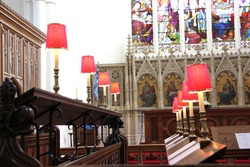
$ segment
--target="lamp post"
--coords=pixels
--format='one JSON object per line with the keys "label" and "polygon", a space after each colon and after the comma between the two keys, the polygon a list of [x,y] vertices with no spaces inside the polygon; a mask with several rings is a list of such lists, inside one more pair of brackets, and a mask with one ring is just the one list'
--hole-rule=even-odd
{"label": "lamp post", "polygon": [[120,90],[119,83],[117,82],[112,82],[110,88],[111,95],[112,93],[114,96],[114,100],[115,110],[117,110],[116,106],[117,108],[117,95],[120,94]]}
{"label": "lamp post", "polygon": [[81,65],[81,73],[85,73],[87,78],[87,101],[89,104],[91,100],[90,85],[90,75],[95,73],[96,71],[95,63],[94,60],[94,56],[88,55],[84,56],[82,56]]}
{"label": "lamp post", "polygon": [[209,132],[207,126],[206,112],[205,109],[203,93],[206,92],[208,92],[212,90],[212,86],[208,69],[206,64],[205,63],[201,63],[199,64],[195,64],[187,66],[187,80],[188,86],[190,93],[198,93],[199,107],[200,118],[201,126],[201,132],[202,136],[201,145],[202,148],[206,146],[206,145],[210,143],[210,139],[208,137]]}
{"label": "lamp post", "polygon": [[107,107],[106,90],[106,89],[109,85],[110,87],[110,79],[108,73],[109,72],[99,72],[98,83],[99,87],[103,87],[103,93],[104,103],[104,107]]}
{"label": "lamp post", "polygon": [[68,49],[66,32],[66,28],[65,25],[57,23],[52,23],[47,26],[46,44],[46,48],[49,49],[53,49],[55,53],[54,62],[55,63],[54,68],[54,83],[55,81],[53,88],[56,94],[59,90],[60,89],[58,80],[59,76],[59,50],[62,49]]}
{"label": "lamp post", "polygon": [[190,94],[189,92],[188,85],[186,81],[183,81],[182,84],[182,99],[184,102],[188,102],[189,112],[189,119],[190,127],[189,131],[190,131],[189,135],[190,141],[192,141],[198,137],[195,134],[195,125],[193,109],[193,104],[194,102],[198,102],[198,94],[196,93]]}

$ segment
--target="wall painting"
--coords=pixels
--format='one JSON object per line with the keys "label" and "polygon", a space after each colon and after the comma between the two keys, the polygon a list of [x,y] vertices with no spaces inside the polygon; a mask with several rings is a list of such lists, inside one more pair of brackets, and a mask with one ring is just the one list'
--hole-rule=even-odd
{"label": "wall painting", "polygon": [[228,72],[224,72],[222,73],[217,78],[216,86],[217,98],[217,104],[220,105],[229,105],[236,104],[238,103],[237,92],[237,84],[235,79],[233,75],[232,75]]}
{"label": "wall painting", "polygon": [[163,87],[164,91],[163,89],[164,95],[164,104],[165,106],[169,106],[172,107],[172,104],[175,96],[176,98],[178,95],[178,90],[181,90],[181,85],[182,81],[181,77],[175,74],[170,74],[170,75],[166,77],[165,82],[163,86],[164,88]]}
{"label": "wall painting", "polygon": [[146,75],[142,78],[140,78],[138,88],[138,107],[156,107],[157,105],[157,95],[158,89],[155,78],[149,75]]}

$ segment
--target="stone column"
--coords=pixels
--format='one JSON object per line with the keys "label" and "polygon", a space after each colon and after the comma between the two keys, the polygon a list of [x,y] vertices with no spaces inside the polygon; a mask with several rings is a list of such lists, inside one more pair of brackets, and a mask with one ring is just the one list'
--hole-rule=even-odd
{"label": "stone column", "polygon": [[[126,84],[124,85],[125,91],[125,109],[128,110],[130,105],[129,102],[129,92],[128,88],[129,90],[128,84]],[[126,83],[130,82],[128,80],[128,60],[127,62],[128,58],[126,55],[125,60],[125,83]]]}
{"label": "stone column", "polygon": [[56,22],[57,18],[56,17],[56,11],[57,13],[56,8],[56,0],[46,0],[47,15],[47,23],[49,23]]}
{"label": "stone column", "polygon": [[153,35],[153,39],[154,43],[153,42],[154,46],[154,52],[157,53],[158,53],[159,48],[158,33],[158,12],[157,8],[158,6],[157,2],[159,1],[152,1],[153,15],[153,26],[152,24],[153,28],[153,33],[154,31]]}
{"label": "stone column", "polygon": [[214,55],[212,52],[211,61],[211,81],[212,87],[211,96],[210,100],[211,98],[211,105],[213,106],[217,106],[217,102],[216,87],[216,78],[215,74],[214,61]]}
{"label": "stone column", "polygon": [[25,3],[25,7],[24,16],[28,21],[32,23],[33,21],[33,5],[32,0],[26,0]]}
{"label": "stone column", "polygon": [[47,22],[46,17],[47,11],[46,4],[45,0],[33,0],[33,19],[32,23],[37,27],[44,32],[46,32],[47,26]]}
{"label": "stone column", "polygon": [[158,104],[158,108],[160,109],[164,108],[164,104],[163,93],[164,95],[163,84],[162,74],[161,67],[161,63],[160,52],[158,55],[158,82],[157,80],[158,84],[158,98],[157,96],[158,101],[157,99]]}
{"label": "stone column", "polygon": [[[41,64],[46,64],[46,66],[42,66],[42,75],[41,80],[45,80],[41,83],[43,83],[42,87],[44,87],[44,89],[54,92],[53,90],[54,80],[54,58],[54,52],[47,52],[46,50],[46,52],[42,58],[41,62],[43,63]],[[45,4],[45,6],[41,12],[46,13],[43,11],[46,11],[47,15],[44,16],[46,21],[45,22],[43,21],[45,28],[44,32],[47,33],[47,26],[50,22],[51,23],[55,22],[56,14],[56,5],[55,0],[47,0]],[[35,0],[38,6],[41,3],[40,0]],[[59,72],[59,78],[60,76],[60,70]],[[59,66],[60,68],[60,64],[59,62]],[[40,19],[38,18],[37,18],[38,20]],[[45,52],[45,49],[44,50]]]}
{"label": "stone column", "polygon": [[184,5],[183,1],[179,1],[179,23],[180,39],[180,51],[183,52],[184,52],[186,48],[185,45],[185,29],[184,14]]}
{"label": "stone column", "polygon": [[238,0],[234,1],[234,31],[235,35],[234,33],[235,47],[236,49],[240,49],[241,45],[241,41],[240,28],[241,28],[239,22],[240,24],[240,13],[238,5],[239,7],[239,0],[237,1]]}
{"label": "stone column", "polygon": [[138,90],[137,85],[138,87],[137,83],[136,70],[134,56],[131,58],[132,62],[132,74],[133,90],[133,109],[138,109],[138,100],[137,102],[138,96]]}
{"label": "stone column", "polygon": [[213,49],[213,45],[212,32],[212,24],[211,9],[211,2],[212,1],[208,0],[206,2],[206,19],[207,35],[207,50],[211,51]]}
{"label": "stone column", "polygon": [[237,86],[238,98],[238,105],[241,107],[245,105],[244,92],[243,78],[242,67],[242,63],[241,63],[242,61],[240,56],[242,55],[239,52],[238,57],[238,79],[237,83],[238,82]]}

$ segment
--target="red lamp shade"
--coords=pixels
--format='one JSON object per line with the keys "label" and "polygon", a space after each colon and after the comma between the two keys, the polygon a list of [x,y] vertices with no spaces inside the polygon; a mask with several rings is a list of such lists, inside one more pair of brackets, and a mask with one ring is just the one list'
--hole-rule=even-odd
{"label": "red lamp shade", "polygon": [[183,109],[179,106],[178,101],[178,97],[174,97],[173,105],[172,110],[173,113],[179,112],[177,111]]}
{"label": "red lamp shade", "polygon": [[193,93],[195,92],[204,91],[202,92],[207,92],[212,90],[212,86],[210,78],[210,75],[206,64],[204,63],[200,63],[202,64],[195,64],[187,66],[187,75],[188,85],[189,91]]}
{"label": "red lamp shade", "polygon": [[182,107],[188,106],[188,102],[183,102],[182,93],[182,91],[178,91],[178,104],[181,108]]}
{"label": "red lamp shade", "polygon": [[119,94],[120,93],[120,89],[119,84],[118,82],[112,82],[110,88],[111,95],[112,94]]}
{"label": "red lamp shade", "polygon": [[96,71],[95,63],[94,60],[94,56],[86,55],[88,56],[82,56],[81,67],[81,73],[95,73]]}
{"label": "red lamp shade", "polygon": [[99,86],[101,87],[106,86],[110,86],[110,79],[108,73],[109,72],[99,72],[98,81]]}
{"label": "red lamp shade", "polygon": [[46,48],[61,49],[68,49],[67,38],[66,33],[66,29],[65,25],[57,23],[52,23],[47,26],[46,47]]}
{"label": "red lamp shade", "polygon": [[183,81],[182,84],[182,100],[185,102],[198,102],[198,94],[196,93],[189,93],[188,85],[187,81]]}

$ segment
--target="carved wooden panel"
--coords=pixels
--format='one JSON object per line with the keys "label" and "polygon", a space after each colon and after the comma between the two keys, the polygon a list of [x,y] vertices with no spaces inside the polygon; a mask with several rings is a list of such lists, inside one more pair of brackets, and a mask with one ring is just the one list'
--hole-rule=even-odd
{"label": "carved wooden panel", "polygon": [[21,87],[23,92],[28,90],[33,87],[40,87],[40,74],[41,64],[40,60],[41,52],[41,46],[45,41],[45,34],[19,15],[0,0],[0,11],[1,15],[0,20],[0,42],[1,54],[0,63],[1,67],[3,67],[0,71],[0,82],[2,82],[4,77],[13,77],[17,80]]}
{"label": "carved wooden panel", "polygon": [[[171,110],[146,110],[148,111],[143,111],[145,119],[145,143],[163,143],[164,139],[176,133],[176,117],[174,113],[173,114]],[[209,133],[208,137],[212,139],[212,135],[211,130],[212,127],[229,126],[233,126],[250,125],[250,108],[209,108],[211,109],[207,109],[206,113],[207,123],[207,127],[209,131]],[[198,109],[194,110],[195,123],[196,135],[200,137],[201,137],[200,128],[201,128],[200,124],[200,117]],[[157,121],[157,127],[156,125],[155,121],[156,123]]]}

